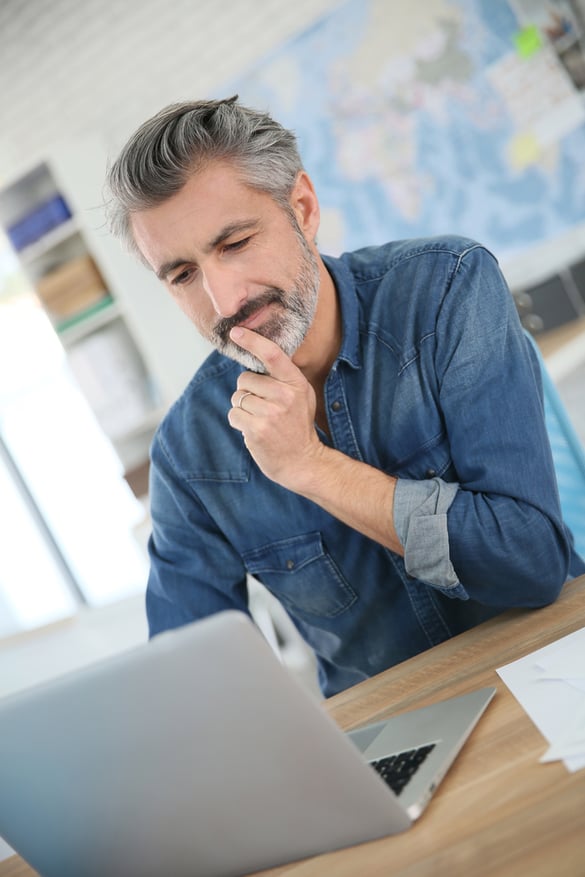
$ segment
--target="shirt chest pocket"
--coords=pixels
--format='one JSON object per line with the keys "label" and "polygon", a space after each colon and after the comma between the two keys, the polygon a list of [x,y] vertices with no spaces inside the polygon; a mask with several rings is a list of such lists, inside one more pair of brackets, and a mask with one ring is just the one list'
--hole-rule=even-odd
{"label": "shirt chest pocket", "polygon": [[444,435],[438,435],[414,451],[410,451],[405,457],[397,462],[394,467],[393,472],[396,476],[419,480],[423,480],[438,477],[448,481],[458,480],[451,459],[448,443]]}
{"label": "shirt chest pocket", "polygon": [[314,532],[278,541],[246,553],[242,555],[248,572],[260,581],[294,614],[310,616],[335,617],[350,607],[356,601],[357,596],[325,549],[320,533]]}

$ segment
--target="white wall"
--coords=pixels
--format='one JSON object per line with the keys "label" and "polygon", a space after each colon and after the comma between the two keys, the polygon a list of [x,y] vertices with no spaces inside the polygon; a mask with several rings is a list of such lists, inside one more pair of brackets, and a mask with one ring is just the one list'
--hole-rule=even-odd
{"label": "white wall", "polygon": [[138,124],[168,103],[185,99],[225,96],[220,87],[286,40],[302,31],[329,10],[339,5],[339,0],[260,0],[136,0],[0,0],[0,97],[3,115],[0,130],[0,183],[41,157],[58,140],[96,132],[102,134],[108,146],[116,151]]}

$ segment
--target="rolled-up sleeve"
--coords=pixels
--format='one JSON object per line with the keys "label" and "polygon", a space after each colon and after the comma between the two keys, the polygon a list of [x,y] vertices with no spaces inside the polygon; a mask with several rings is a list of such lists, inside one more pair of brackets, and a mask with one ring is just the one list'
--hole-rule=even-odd
{"label": "rolled-up sleeve", "polygon": [[439,477],[423,481],[417,481],[406,479],[398,479],[394,497],[394,526],[405,553],[404,558],[407,574],[440,588],[460,590],[458,578],[450,559],[447,513],[458,491],[458,484],[444,482]]}

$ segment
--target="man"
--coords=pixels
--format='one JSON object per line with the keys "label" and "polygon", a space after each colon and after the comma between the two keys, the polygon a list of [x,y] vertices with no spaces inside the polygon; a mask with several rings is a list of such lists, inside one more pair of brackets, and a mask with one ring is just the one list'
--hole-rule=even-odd
{"label": "man", "polygon": [[510,607],[537,607],[554,601],[567,578],[585,571],[562,519],[543,416],[538,367],[494,257],[474,241],[453,237],[395,242],[330,259],[316,250],[320,207],[312,184],[300,161],[293,135],[266,115],[243,107],[235,99],[172,105],[144,124],[126,145],[109,173],[111,227],[153,270],[200,332],[217,347],[163,421],[153,442],[150,497],[153,523],[147,609],[151,634],[227,608],[247,609],[247,573],[258,578],[281,602],[316,655],[322,691],[328,696]]}

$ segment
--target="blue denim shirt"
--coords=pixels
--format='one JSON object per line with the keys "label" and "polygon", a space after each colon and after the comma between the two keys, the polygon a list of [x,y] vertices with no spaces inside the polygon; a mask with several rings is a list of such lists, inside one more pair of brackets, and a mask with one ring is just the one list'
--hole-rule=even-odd
{"label": "blue denim shirt", "polygon": [[538,607],[555,599],[566,578],[585,571],[562,521],[550,449],[544,423],[538,364],[520,326],[511,296],[492,255],[474,241],[453,237],[395,242],[324,260],[337,288],[343,323],[342,345],[325,385],[325,398],[331,438],[319,436],[343,453],[398,477],[393,520],[405,552],[404,559],[335,519],[317,505],[268,480],[258,469],[239,434],[226,421],[241,365],[212,352],[160,426],[152,446],[151,489],[152,532],[147,607],[151,635],[229,607],[247,611],[247,573],[257,578],[278,598],[316,655],[322,691],[330,696],[509,607]]}

